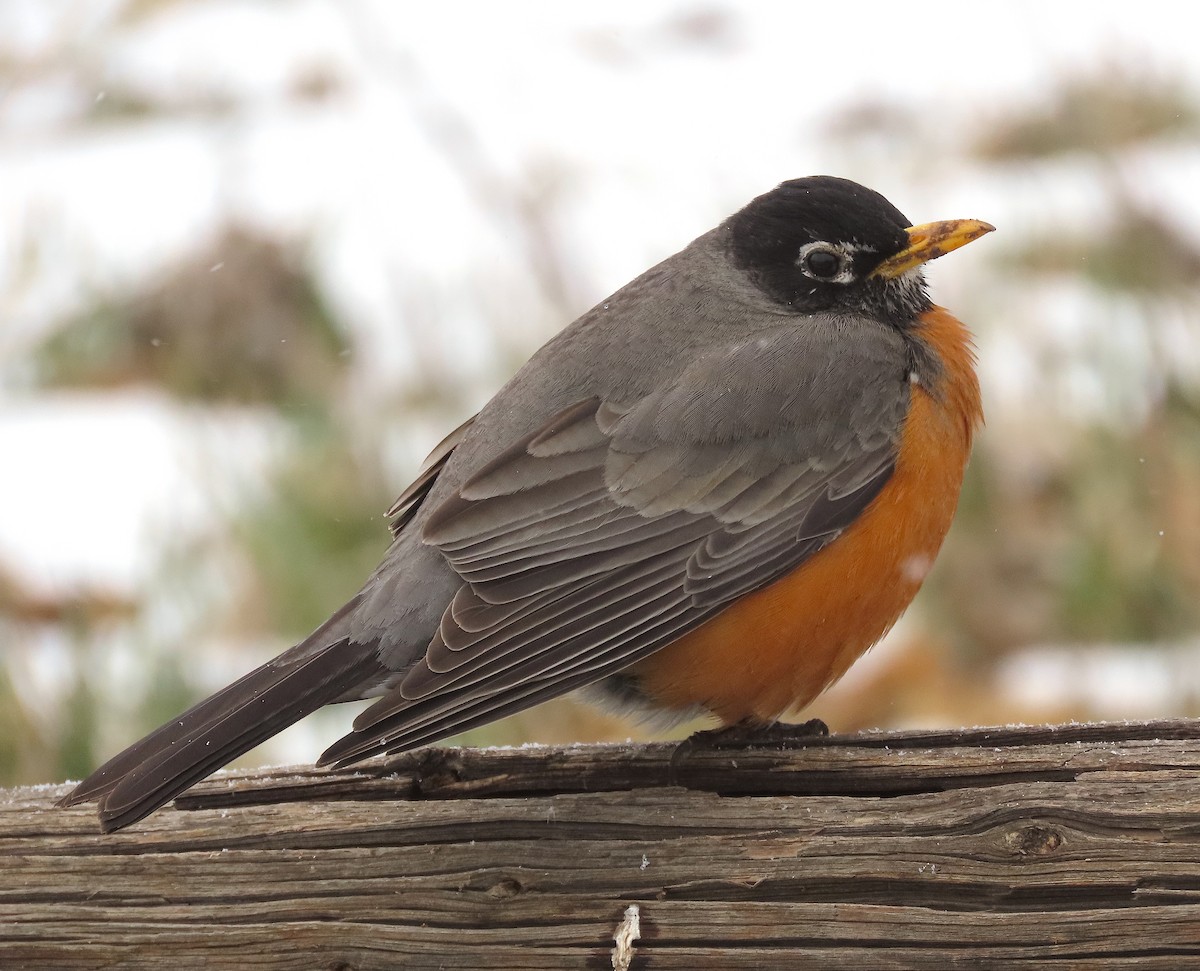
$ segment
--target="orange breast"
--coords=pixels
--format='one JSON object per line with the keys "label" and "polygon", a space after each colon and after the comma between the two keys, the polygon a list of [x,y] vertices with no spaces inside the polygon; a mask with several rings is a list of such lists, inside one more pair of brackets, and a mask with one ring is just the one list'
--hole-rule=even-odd
{"label": "orange breast", "polygon": [[746,718],[770,722],[788,710],[803,707],[833,682],[893,625],[916,593],[942,544],[955,510],[975,428],[983,417],[968,331],[957,319],[939,307],[922,316],[919,332],[942,362],[943,372],[934,389],[912,384],[912,401],[903,431],[895,471],[885,488],[840,537],[787,576],[737,602],[699,628],[633,667],[643,692],[665,708],[683,710],[700,704],[730,724]]}

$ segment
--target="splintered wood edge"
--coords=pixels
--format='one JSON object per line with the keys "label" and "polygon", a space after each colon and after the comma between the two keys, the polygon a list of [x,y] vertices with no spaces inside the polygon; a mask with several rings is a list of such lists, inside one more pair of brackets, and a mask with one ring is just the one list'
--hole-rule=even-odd
{"label": "splintered wood edge", "polygon": [[[744,743],[689,748],[682,743],[598,743],[480,748],[430,747],[402,755],[379,757],[338,771],[292,766],[222,771],[177,798],[176,807],[187,810],[302,801],[447,799],[678,787],[730,794],[817,794],[892,795],[1019,782],[1070,781],[1084,773],[1100,771],[1198,769],[1196,753],[1180,753],[1165,763],[1152,746],[1163,741],[1200,740],[1200,718],[1156,721],[1020,725],[949,730],[873,731],[803,737],[785,745]],[[1076,746],[1068,763],[1063,761],[1062,745]]]}

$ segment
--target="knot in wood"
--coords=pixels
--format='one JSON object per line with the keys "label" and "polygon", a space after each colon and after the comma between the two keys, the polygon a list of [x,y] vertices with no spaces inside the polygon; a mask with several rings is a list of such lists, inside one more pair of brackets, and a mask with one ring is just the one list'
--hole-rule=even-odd
{"label": "knot in wood", "polygon": [[1004,840],[1013,853],[1020,856],[1044,856],[1054,852],[1063,844],[1062,834],[1052,827],[1036,824],[1032,824],[1009,833]]}
{"label": "knot in wood", "polygon": [[524,888],[520,882],[510,877],[506,877],[498,881],[491,887],[487,890],[487,894],[496,899],[508,899],[516,896],[522,893]]}

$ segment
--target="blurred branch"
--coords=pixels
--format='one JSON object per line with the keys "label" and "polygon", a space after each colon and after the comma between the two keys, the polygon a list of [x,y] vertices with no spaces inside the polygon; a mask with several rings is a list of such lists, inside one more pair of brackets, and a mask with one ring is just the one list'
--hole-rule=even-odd
{"label": "blurred branch", "polygon": [[128,621],[137,612],[137,605],[132,599],[110,590],[86,586],[64,593],[46,594],[38,593],[21,581],[13,570],[0,566],[0,617],[15,625],[66,625],[91,629],[99,625]]}

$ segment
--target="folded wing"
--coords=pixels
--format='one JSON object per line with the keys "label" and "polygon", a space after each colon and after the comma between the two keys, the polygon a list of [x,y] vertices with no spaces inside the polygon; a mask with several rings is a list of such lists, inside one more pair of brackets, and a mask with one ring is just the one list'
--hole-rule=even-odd
{"label": "folded wing", "polygon": [[[446,609],[429,649],[398,687],[357,718],[353,732],[325,751],[320,762],[343,764],[371,754],[409,749],[489,721],[614,674],[703,623],[738,597],[782,577],[837,537],[872,500],[890,477],[907,401],[902,372],[886,360],[851,375],[824,375],[842,387],[812,397],[824,404],[791,421],[759,400],[785,391],[771,386],[792,377],[803,391],[804,376],[765,367],[755,369],[720,368],[725,380],[713,383],[714,362],[702,360],[669,389],[623,404],[592,398],[575,404],[480,468],[422,524],[424,540],[438,548],[465,582]],[[750,427],[729,429],[704,417],[714,407],[749,416]]]}

